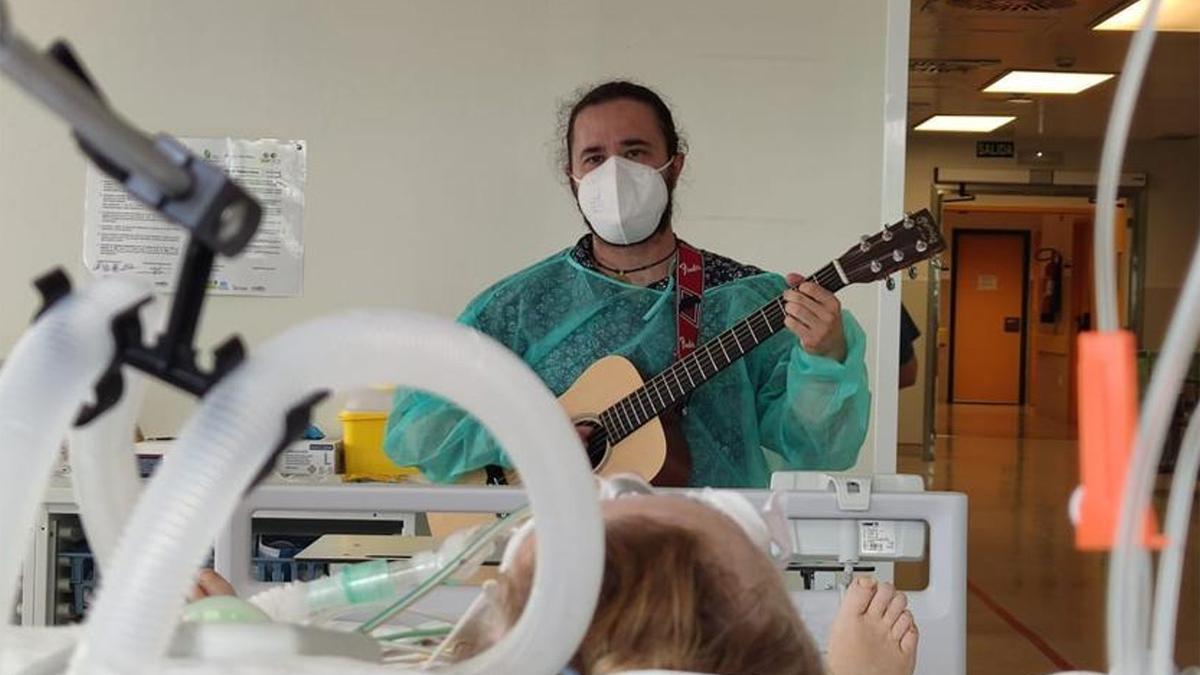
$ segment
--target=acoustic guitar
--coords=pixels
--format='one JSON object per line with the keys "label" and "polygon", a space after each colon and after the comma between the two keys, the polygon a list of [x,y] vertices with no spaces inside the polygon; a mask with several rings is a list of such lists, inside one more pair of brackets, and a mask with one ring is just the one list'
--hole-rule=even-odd
{"label": "acoustic guitar", "polygon": [[[679,423],[678,406],[691,392],[785,327],[785,305],[782,294],[647,381],[624,356],[608,356],[591,365],[559,399],[574,424],[591,430],[584,445],[593,470],[602,477],[631,472],[661,486],[686,486],[691,470],[691,456]],[[860,242],[808,278],[833,293],[849,285],[878,281],[944,251],[945,243],[929,210],[920,210],[872,235],[862,237]],[[462,483],[500,483],[483,470],[466,475]],[[516,484],[518,478],[510,472],[504,473],[505,482]],[[452,529],[477,519],[454,520]]]}

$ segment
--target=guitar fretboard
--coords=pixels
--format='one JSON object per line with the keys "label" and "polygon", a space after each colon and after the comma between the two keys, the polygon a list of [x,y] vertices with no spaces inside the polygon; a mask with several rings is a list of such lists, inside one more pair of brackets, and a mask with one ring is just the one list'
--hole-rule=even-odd
{"label": "guitar fretboard", "polygon": [[[779,296],[735,325],[697,348],[690,354],[649,380],[641,387],[600,414],[600,421],[607,433],[610,443],[617,443],[686,397],[695,389],[785,327],[786,316],[783,297]],[[846,285],[835,264],[831,263],[812,275],[811,279],[830,292],[835,292]]]}

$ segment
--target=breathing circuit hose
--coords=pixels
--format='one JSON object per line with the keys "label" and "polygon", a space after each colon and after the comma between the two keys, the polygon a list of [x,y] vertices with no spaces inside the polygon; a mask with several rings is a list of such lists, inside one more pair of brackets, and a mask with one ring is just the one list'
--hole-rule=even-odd
{"label": "breathing circuit hose", "polygon": [[320,389],[344,390],[385,380],[444,396],[475,414],[506,448],[521,474],[538,527],[534,584],[526,610],[512,630],[491,649],[444,671],[457,674],[516,672],[551,675],[566,664],[589,624],[598,595],[603,561],[603,535],[595,484],[573,426],[551,393],[520,360],[493,340],[452,322],[409,312],[358,313],[304,323],[269,341],[210,392],[136,506],[72,663],[73,673],[143,673],[157,670],[178,620],[185,595],[210,543],[281,437],[285,413]]}
{"label": "breathing circuit hose", "polygon": [[145,286],[126,279],[104,278],[57,301],[19,339],[0,372],[0,438],[5,439],[1,452],[12,456],[4,461],[5,470],[0,472],[0,541],[7,543],[0,547],[0,607],[12,607],[25,546],[18,543],[27,540],[59,446],[93,386],[112,361],[116,347],[110,330],[113,317],[135,304],[149,293]]}

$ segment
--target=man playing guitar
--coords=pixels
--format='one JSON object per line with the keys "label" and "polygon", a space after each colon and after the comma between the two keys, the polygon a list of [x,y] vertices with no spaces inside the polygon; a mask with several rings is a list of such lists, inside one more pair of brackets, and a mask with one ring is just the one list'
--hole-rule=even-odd
{"label": "man playing guitar", "polygon": [[[865,333],[830,291],[796,274],[784,278],[687,245],[676,237],[672,224],[672,197],[685,163],[686,153],[670,111],[658,95],[643,86],[617,81],[597,86],[577,101],[566,117],[564,170],[590,232],[574,246],[497,283],[470,303],[459,320],[493,337],[523,358],[557,395],[567,391],[592,363],[614,354],[627,358],[644,377],[662,372],[694,346],[722,333],[782,293],[785,331],[754,336],[753,351],[706,376],[707,381],[661,415],[674,417],[691,453],[680,483],[729,487],[766,487],[770,474],[764,448],[778,454],[788,468],[838,470],[853,466],[867,430],[870,397],[864,360]],[[432,481],[449,482],[489,465],[509,466],[505,454],[481,425],[458,408],[424,393],[401,391],[388,422],[385,447],[393,462],[419,467]],[[622,425],[626,412],[588,424],[576,419],[585,438],[602,425]],[[645,413],[645,406],[635,400],[631,411]],[[700,324],[688,335],[688,321]]]}

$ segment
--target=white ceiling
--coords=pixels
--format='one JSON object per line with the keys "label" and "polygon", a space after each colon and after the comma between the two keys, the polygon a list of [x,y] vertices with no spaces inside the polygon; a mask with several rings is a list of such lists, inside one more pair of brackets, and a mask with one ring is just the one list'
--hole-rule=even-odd
{"label": "white ceiling", "polygon": [[[988,136],[1037,137],[1040,106],[1044,106],[1042,134],[1051,138],[1102,138],[1117,78],[1074,96],[1046,96],[1031,104],[1008,104],[1006,95],[981,93],[981,87],[1009,68],[1053,70],[1063,68],[1080,71],[1120,72],[1132,33],[1093,32],[1089,26],[1121,0],[913,0],[910,49],[912,59],[961,59],[998,61],[962,72],[931,73],[909,70],[909,127],[936,113],[1016,114],[1017,122]],[[1200,33],[1159,33],[1143,87],[1131,135],[1138,139],[1187,137],[1200,134]]]}

